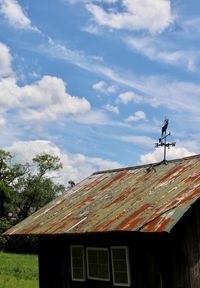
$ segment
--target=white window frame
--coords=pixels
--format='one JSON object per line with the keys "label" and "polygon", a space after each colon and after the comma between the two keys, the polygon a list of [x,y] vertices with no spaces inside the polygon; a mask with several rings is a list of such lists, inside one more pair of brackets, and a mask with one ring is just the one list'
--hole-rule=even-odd
{"label": "white window frame", "polygon": [[[71,266],[71,279],[74,281],[85,282],[86,280],[85,265],[85,253],[84,246],[80,245],[70,245],[70,250]],[[75,278],[73,274],[74,274],[73,271],[73,260],[72,249],[74,248],[81,248],[82,252],[82,256],[83,272],[83,278]]]}
{"label": "white window frame", "polygon": [[[103,281],[110,281],[110,271],[109,256],[109,250],[108,248],[96,247],[86,247],[86,251],[87,265],[87,278],[89,279]],[[90,273],[89,269],[89,265],[88,252],[89,250],[102,251],[106,251],[107,253],[108,258],[107,256],[108,275],[108,278],[105,278],[93,277],[89,275]]]}
{"label": "white window frame", "polygon": [[[130,269],[129,260],[129,251],[127,246],[111,246],[111,255],[112,269],[113,285],[115,286],[119,286],[130,287],[131,285]],[[119,283],[117,282],[116,284],[115,278],[114,263],[113,254],[113,250],[115,250],[116,249],[121,249],[125,250],[126,260],[127,277],[127,281],[129,282],[125,283]]]}

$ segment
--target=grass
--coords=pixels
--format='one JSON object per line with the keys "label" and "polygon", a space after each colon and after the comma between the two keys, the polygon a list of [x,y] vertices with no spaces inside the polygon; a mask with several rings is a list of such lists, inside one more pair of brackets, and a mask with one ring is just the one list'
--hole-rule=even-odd
{"label": "grass", "polygon": [[34,255],[13,254],[9,253],[4,253],[0,252],[0,288],[37,288],[39,287],[38,276],[38,257]]}

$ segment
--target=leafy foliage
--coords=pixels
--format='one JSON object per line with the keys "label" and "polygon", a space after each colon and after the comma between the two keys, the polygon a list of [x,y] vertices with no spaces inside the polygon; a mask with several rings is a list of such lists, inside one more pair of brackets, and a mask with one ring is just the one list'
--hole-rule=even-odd
{"label": "leafy foliage", "polygon": [[[59,157],[46,154],[37,155],[32,159],[32,163],[21,164],[17,163],[13,163],[14,157],[11,153],[0,149],[0,233],[2,233],[11,226],[26,218],[28,216],[39,209],[59,195],[64,192],[65,189],[63,185],[58,184],[54,182],[53,177],[55,171],[62,168]],[[0,236],[0,249],[5,247],[5,238]]]}
{"label": "leafy foliage", "polygon": [[13,157],[10,153],[3,150],[0,150],[0,218],[4,217],[7,218],[9,212],[12,211],[13,205],[13,196],[12,198],[14,191],[14,181],[15,181],[24,175],[25,175],[27,166],[28,165],[16,164],[11,165],[11,161]]}
{"label": "leafy foliage", "polygon": [[37,175],[41,177],[44,176],[47,171],[55,171],[63,167],[61,162],[60,161],[59,157],[55,156],[51,156],[47,154],[41,154],[43,155],[38,155],[33,158],[33,162],[37,164],[38,166],[39,174]]}
{"label": "leafy foliage", "polygon": [[29,172],[26,177],[23,178],[18,184],[18,191],[20,191],[17,196],[16,203],[18,200],[18,208],[19,212],[18,215],[20,219],[24,219],[32,213],[36,211],[47,203],[54,199],[57,195],[63,193],[65,189],[63,185],[55,184],[51,178],[46,176],[46,173],[56,171],[62,167],[59,158],[55,156],[51,156],[47,154],[37,155],[37,156],[33,158],[33,162],[35,165],[35,171],[31,173]]}

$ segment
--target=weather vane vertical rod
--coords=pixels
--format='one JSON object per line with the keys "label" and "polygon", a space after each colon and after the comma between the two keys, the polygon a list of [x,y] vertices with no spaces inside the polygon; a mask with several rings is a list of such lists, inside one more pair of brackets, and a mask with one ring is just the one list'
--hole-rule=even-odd
{"label": "weather vane vertical rod", "polygon": [[164,139],[164,162],[166,162],[166,145],[167,131],[166,133],[167,129],[169,120],[167,119],[165,119],[164,122],[164,124],[162,128],[162,136],[161,141],[158,142],[161,142],[162,140],[163,137]]}

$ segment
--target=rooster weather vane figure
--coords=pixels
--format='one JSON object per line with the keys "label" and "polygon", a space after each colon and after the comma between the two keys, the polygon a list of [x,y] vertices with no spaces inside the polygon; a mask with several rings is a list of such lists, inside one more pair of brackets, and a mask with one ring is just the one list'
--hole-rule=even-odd
{"label": "rooster weather vane figure", "polygon": [[164,123],[162,129],[162,136],[166,135],[166,132],[168,125],[169,120],[165,118]]}
{"label": "rooster weather vane figure", "polygon": [[165,118],[162,128],[161,138],[159,138],[159,142],[154,144],[156,148],[164,146],[164,158],[162,162],[165,164],[167,164],[166,155],[166,148],[170,149],[170,146],[175,147],[176,143],[177,142],[167,143],[167,137],[171,135],[171,134],[169,131],[167,134],[167,130],[169,121],[167,118]]}

